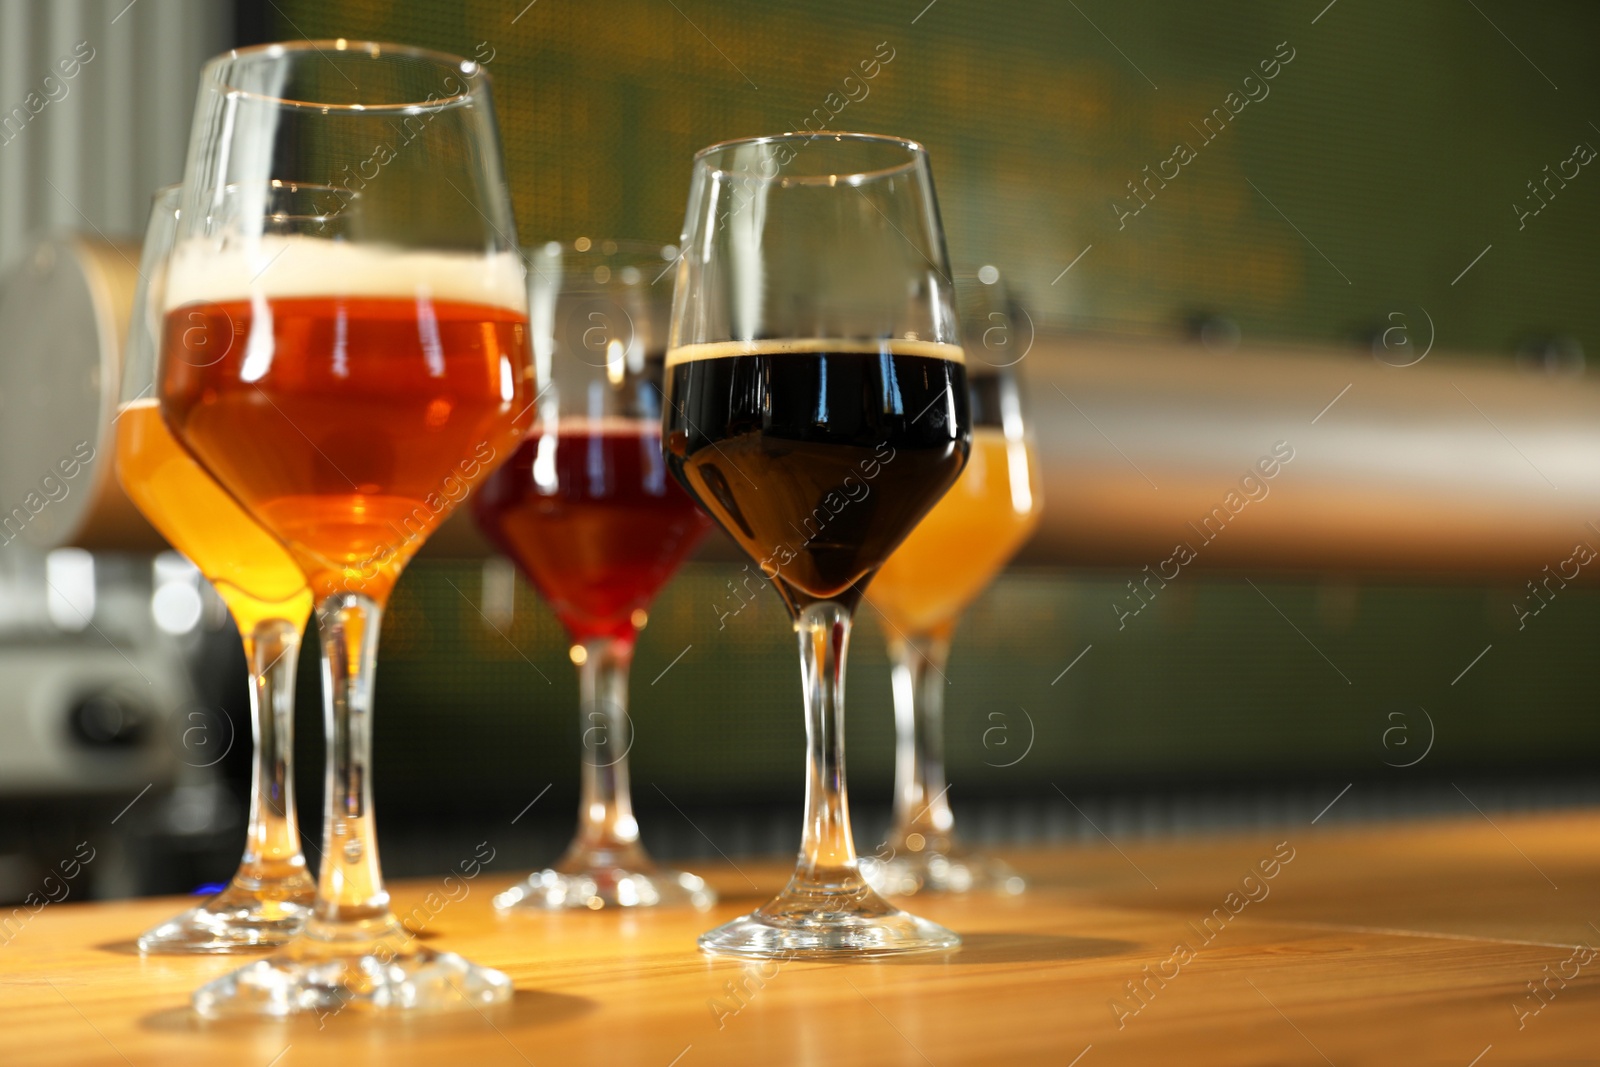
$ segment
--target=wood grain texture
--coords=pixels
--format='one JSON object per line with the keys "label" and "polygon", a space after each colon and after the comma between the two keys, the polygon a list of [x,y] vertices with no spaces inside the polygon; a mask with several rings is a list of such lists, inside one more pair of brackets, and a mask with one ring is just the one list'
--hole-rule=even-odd
{"label": "wood grain texture", "polygon": [[[783,880],[784,865],[762,861],[708,870],[726,899],[714,912],[497,916],[488,901],[513,875],[489,869],[427,922],[420,936],[511,974],[517,997],[507,1008],[412,1019],[346,1013],[325,1021],[203,1023],[188,1012],[188,993],[241,958],[137,957],[129,939],[176,908],[177,900],[48,905],[0,949],[0,1064],[315,1066],[319,1064],[624,1065],[688,1067],[733,1063],[859,1065],[1051,1064],[1056,1065],[1474,1064],[1596,1062],[1600,957],[1531,994],[1527,984],[1572,967],[1573,946],[1600,944],[1600,813],[1583,812],[1348,828],[1303,827],[1214,838],[1011,854],[1034,883],[1024,897],[918,901],[918,910],[964,934],[966,947],[946,958],[854,964],[782,963],[759,968],[704,958],[693,949],[696,933],[749,907]],[[402,913],[441,886],[420,880],[395,887]],[[1264,880],[1259,866],[1288,848],[1294,856]],[[1180,941],[1193,955],[1172,963]],[[1126,983],[1142,983],[1142,1005]]]}

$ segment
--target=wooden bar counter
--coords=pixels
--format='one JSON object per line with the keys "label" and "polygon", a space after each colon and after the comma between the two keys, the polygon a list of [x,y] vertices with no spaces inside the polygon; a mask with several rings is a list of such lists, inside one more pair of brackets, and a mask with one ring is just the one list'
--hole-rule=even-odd
{"label": "wooden bar counter", "polygon": [[[1033,880],[1020,898],[918,899],[916,909],[962,933],[966,946],[952,955],[895,962],[743,965],[698,955],[694,935],[764,898],[786,874],[783,864],[748,862],[707,869],[725,898],[713,912],[497,916],[489,900],[513,875],[489,868],[429,920],[418,936],[510,974],[517,988],[513,1004],[415,1019],[349,1012],[324,1020],[203,1022],[187,1009],[191,990],[246,958],[139,957],[130,939],[181,905],[175,900],[47,905],[0,950],[0,1064],[235,1065],[250,1067],[377,1064],[698,1067],[714,1064],[920,1065],[995,1064],[1108,1065],[1429,1064],[1481,1065],[1600,1062],[1600,908],[1600,813],[1568,812],[1350,827],[1304,826],[1220,837],[1013,853],[1009,858]],[[402,914],[441,887],[426,879],[395,886]]]}

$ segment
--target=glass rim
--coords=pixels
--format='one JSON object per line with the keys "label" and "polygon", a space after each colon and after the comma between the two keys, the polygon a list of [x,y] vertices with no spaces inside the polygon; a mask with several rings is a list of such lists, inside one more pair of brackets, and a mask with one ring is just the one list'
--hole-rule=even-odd
{"label": "glass rim", "polygon": [[[255,183],[238,181],[225,183],[221,188],[228,191],[238,190],[252,184],[262,185],[274,189],[286,188],[296,192],[302,189],[313,189],[331,191],[344,191],[341,187],[326,183],[270,178]],[[174,196],[181,195],[187,186],[183,180],[160,185],[151,193],[151,199],[156,202]]]}
{"label": "glass rim", "polygon": [[[339,38],[331,39],[271,42],[231,49],[208,60],[203,75],[205,81],[227,95],[240,96],[289,108],[354,113],[424,113],[440,111],[469,104],[489,82],[488,72],[475,61],[440,50],[376,41]],[[397,55],[416,60],[426,60],[457,72],[467,83],[464,91],[428,100],[368,104],[307,101],[260,92],[235,85],[218,73],[223,66],[237,62],[277,59],[293,54],[315,54],[324,59],[327,52],[361,53],[370,58]]]}
{"label": "glass rim", "polygon": [[[559,256],[563,259],[589,258],[600,259],[615,257],[648,259],[657,257],[663,264],[673,260],[663,252],[670,247],[676,250],[676,243],[671,241],[656,243],[641,238],[581,237],[568,239],[549,239],[523,245],[524,257],[545,256]],[[579,239],[591,242],[581,250],[575,245]]]}
{"label": "glass rim", "polygon": [[[857,184],[890,176],[914,169],[927,159],[927,150],[921,143],[898,135],[843,131],[808,132],[791,131],[783,133],[731,139],[711,144],[695,152],[693,159],[696,166],[705,166],[711,178],[732,177],[752,182],[784,184]],[[784,175],[780,169],[770,177],[753,174],[739,174],[710,165],[709,156],[734,149],[762,145],[799,142],[808,144],[820,140],[872,144],[884,147],[899,147],[905,154],[904,161],[890,166],[854,172],[810,175]]]}

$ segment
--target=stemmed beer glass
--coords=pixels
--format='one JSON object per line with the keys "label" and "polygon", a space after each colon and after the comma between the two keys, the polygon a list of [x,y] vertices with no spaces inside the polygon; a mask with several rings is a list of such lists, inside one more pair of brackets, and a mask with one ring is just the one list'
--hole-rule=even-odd
{"label": "stemmed beer glass", "polygon": [[951,931],[892,906],[862,877],[853,845],[845,788],[843,682],[851,617],[869,580],[921,517],[955,481],[967,457],[970,430],[967,387],[945,248],[927,155],[921,146],[899,138],[860,134],[794,134],[722,143],[696,155],[668,342],[664,445],[673,474],[760,567],[789,608],[799,637],[808,745],[805,823],[797,870],[777,899],[699,938],[707,952],[748,957],[864,956],[949,949],[960,942]]}
{"label": "stemmed beer glass", "polygon": [[175,436],[290,553],[313,591],[322,646],[328,758],[322,863],[313,910],[301,934],[277,955],[218,979],[195,993],[202,1014],[332,1012],[352,1003],[386,1009],[431,1009],[505,1001],[512,990],[506,976],[418,944],[391,909],[377,854],[370,770],[375,659],[383,607],[404,565],[456,504],[514,450],[527,419],[531,390],[524,269],[516,244],[487,77],[475,63],[438,53],[344,40],[271,45],[225,53],[205,66],[186,172],[186,192],[167,281],[166,324],[159,381],[160,409]]}
{"label": "stemmed beer glass", "polygon": [[631,802],[627,761],[634,735],[629,711],[628,675],[636,638],[646,622],[649,604],[710,529],[710,522],[666,471],[661,448],[660,389],[671,288],[654,285],[667,267],[659,248],[580,237],[570,248],[553,242],[530,254],[530,293],[539,396],[536,427],[513,458],[484,484],[472,503],[480,527],[512,559],[555,611],[573,640],[569,652],[579,674],[583,756],[578,831],[564,857],[496,897],[499,908],[537,909],[631,907],[677,904],[710,905],[716,896],[698,875],[658,868],[642,848]]}
{"label": "stemmed beer glass", "polygon": [[173,185],[156,193],[144,244],[124,360],[121,401],[115,421],[117,474],[130,498],[150,522],[201,571],[227,605],[242,638],[250,681],[254,759],[246,847],[238,870],[222,892],[140,936],[137,946],[145,953],[222,953],[282,944],[296,934],[310,912],[315,888],[300,848],[292,771],[294,686],[301,636],[313,602],[303,573],[286,551],[180,447],[162,420],[155,391],[167,265],[177,228],[181,187]]}
{"label": "stemmed beer glass", "polygon": [[973,426],[970,459],[953,489],[934,506],[874,577],[867,598],[884,623],[891,661],[897,742],[894,813],[885,854],[862,861],[871,882],[884,893],[957,892],[985,889],[1014,894],[1026,887],[1023,878],[1002,861],[966,850],[956,841],[943,764],[943,705],[950,640],[961,615],[1036,529],[1042,512],[1041,479],[1036,451],[1027,429],[1015,361],[1014,322],[998,272],[987,266],[960,303],[967,334],[968,376]]}

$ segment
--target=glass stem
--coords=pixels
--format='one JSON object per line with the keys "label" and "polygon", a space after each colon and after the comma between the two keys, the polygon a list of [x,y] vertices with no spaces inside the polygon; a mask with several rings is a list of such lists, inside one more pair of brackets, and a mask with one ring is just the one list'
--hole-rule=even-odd
{"label": "glass stem", "polygon": [[804,829],[798,868],[791,881],[789,892],[832,893],[861,891],[865,885],[858,871],[849,816],[845,768],[844,675],[851,621],[849,610],[836,602],[822,601],[803,608],[797,619],[806,720],[807,768]]}
{"label": "glass stem", "polygon": [[253,890],[290,879],[309,881],[300,845],[293,781],[293,704],[301,635],[299,628],[287,620],[271,619],[260,622],[243,640],[249,673],[254,749],[254,763],[246,847],[234,884]]}
{"label": "glass stem", "polygon": [[888,845],[896,851],[948,853],[954,819],[948,803],[943,760],[943,706],[949,645],[948,635],[898,635],[889,641],[896,726],[896,785],[893,820]]}
{"label": "glass stem", "polygon": [[314,939],[333,941],[368,941],[400,932],[381,874],[374,823],[370,772],[375,661],[383,607],[368,596],[345,592],[325,598],[316,608],[322,645],[327,763],[323,856],[313,917],[305,932]]}
{"label": "glass stem", "polygon": [[638,826],[632,810],[627,758],[634,737],[628,713],[628,682],[634,643],[619,638],[601,638],[582,643],[585,657],[578,669],[580,688],[580,726],[582,750],[580,809],[577,835],[561,866],[573,870],[636,864],[644,857],[638,843]]}

